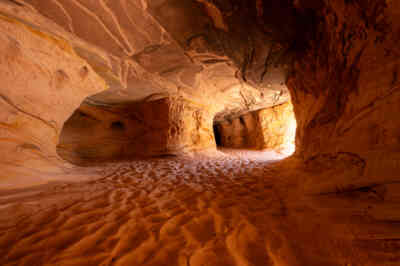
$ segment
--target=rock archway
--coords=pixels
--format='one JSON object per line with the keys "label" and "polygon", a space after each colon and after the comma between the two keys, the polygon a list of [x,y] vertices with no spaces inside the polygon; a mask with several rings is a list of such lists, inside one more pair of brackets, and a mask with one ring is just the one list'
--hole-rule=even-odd
{"label": "rock archway", "polygon": [[269,108],[262,109],[245,114],[238,117],[229,118],[214,124],[214,132],[217,132],[220,142],[220,147],[262,150],[269,150],[282,151],[287,154],[294,152],[294,147],[296,128],[296,122],[291,102],[286,103]]}
{"label": "rock archway", "polygon": [[76,164],[80,164],[131,159],[141,157],[173,156],[182,155],[199,150],[215,149],[215,142],[213,137],[211,116],[203,106],[184,99],[180,97],[169,97],[157,99],[148,99],[141,101],[110,104],[102,103],[89,98],[85,100],[64,125],[58,146],[58,153],[65,159]]}

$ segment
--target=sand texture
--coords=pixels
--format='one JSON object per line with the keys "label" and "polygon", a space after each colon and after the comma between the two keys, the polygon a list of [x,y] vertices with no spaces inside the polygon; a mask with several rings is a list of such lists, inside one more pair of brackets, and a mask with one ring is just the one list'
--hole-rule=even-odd
{"label": "sand texture", "polygon": [[[357,265],[377,265],[363,250],[373,254],[372,239],[357,240],[352,226],[356,223],[358,237],[362,236],[363,227],[368,222],[354,219],[355,211],[341,201],[335,196],[335,213],[330,212],[329,204],[319,209],[310,199],[300,195],[288,176],[291,168],[275,160],[284,156],[271,152],[259,152],[224,150],[224,152],[205,153],[183,158],[173,157],[128,162],[110,163],[100,168],[93,167],[98,176],[92,180],[75,182],[63,182],[24,189],[4,191],[0,193],[0,265],[183,265],[187,266],[214,265],[344,265],[347,260]],[[381,260],[386,251],[395,256],[396,241],[376,251]],[[374,229],[376,238],[384,228],[393,235],[394,227],[369,225],[364,232]],[[351,222],[347,219],[346,208],[353,218]],[[330,195],[317,199],[323,202]],[[383,265],[399,265],[394,262]],[[283,167],[287,170],[281,174]]]}
{"label": "sand texture", "polygon": [[[0,265],[236,265],[264,265],[272,260],[268,254],[268,248],[263,231],[268,229],[264,218],[256,218],[261,214],[280,214],[281,207],[270,180],[254,177],[268,171],[259,163],[254,163],[233,154],[221,155],[217,159],[205,157],[198,161],[191,159],[159,159],[112,164],[108,165],[96,180],[43,186],[36,188],[3,192],[0,197]],[[261,157],[260,162],[266,159]]]}

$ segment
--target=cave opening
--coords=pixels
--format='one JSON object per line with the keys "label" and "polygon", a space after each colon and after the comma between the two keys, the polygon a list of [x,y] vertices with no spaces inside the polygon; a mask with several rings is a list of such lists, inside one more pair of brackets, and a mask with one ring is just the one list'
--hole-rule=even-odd
{"label": "cave opening", "polygon": [[64,123],[58,140],[57,153],[63,159],[73,164],[83,166],[113,161],[134,160],[142,158],[155,158],[159,157],[183,155],[211,149],[215,149],[214,135],[208,111],[200,106],[180,97],[169,96],[151,99],[143,99],[120,102],[111,101],[108,94],[104,92],[87,97]]}
{"label": "cave opening", "polygon": [[122,102],[115,102],[110,99],[108,93],[101,93],[86,97],[78,107],[65,122],[58,140],[57,151],[58,155],[65,160],[73,164],[83,166],[112,161],[116,161],[127,160],[140,157],[164,156],[168,151],[164,148],[165,144],[163,133],[168,123],[166,112],[168,110],[167,101],[163,100],[147,101],[140,101],[135,100]]}
{"label": "cave opening", "polygon": [[115,121],[111,123],[111,129],[116,130],[124,130],[125,128],[125,126],[123,122],[119,121]]}
{"label": "cave opening", "polygon": [[217,148],[221,149],[225,148],[232,149],[237,149],[259,151],[271,150],[282,154],[289,155],[293,154],[295,150],[295,138],[297,125],[291,102],[288,102],[270,107],[257,110],[224,119],[214,120],[213,127],[214,135]]}
{"label": "cave opening", "polygon": [[237,150],[257,152],[273,151],[278,154],[289,156],[294,152],[295,148],[294,142],[296,129],[296,122],[291,101],[277,105],[252,111],[244,112],[239,115],[223,117],[215,115],[211,124],[209,124],[209,116],[204,109],[195,109],[194,105],[189,107],[189,103],[177,98],[164,98],[151,101],[136,101],[121,103],[106,103],[98,101],[95,97],[91,96],[86,98],[63,125],[57,147],[57,152],[60,157],[76,165],[84,165],[107,161],[126,160],[142,157],[159,157],[191,153],[212,148],[222,151]]}
{"label": "cave opening", "polygon": [[213,129],[216,145],[217,147],[222,146],[221,137],[220,131],[217,124],[213,124]]}

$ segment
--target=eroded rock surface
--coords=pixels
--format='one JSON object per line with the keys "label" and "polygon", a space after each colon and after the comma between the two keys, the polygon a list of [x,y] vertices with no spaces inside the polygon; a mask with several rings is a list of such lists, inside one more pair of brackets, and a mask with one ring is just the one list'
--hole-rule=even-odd
{"label": "eroded rock surface", "polygon": [[284,104],[275,106],[270,108],[263,109],[257,112],[262,133],[263,140],[261,148],[265,149],[280,150],[285,149],[289,150],[294,151],[294,144],[297,124],[295,118],[291,102],[289,102]]}
{"label": "eroded rock surface", "polygon": [[255,149],[260,150],[264,149],[279,150],[287,149],[294,150],[294,145],[296,128],[296,124],[292,104],[289,102],[284,104],[251,112],[245,115],[240,116],[233,119],[225,120],[215,125],[217,131],[220,137],[220,145],[224,147],[248,149]]}
{"label": "eroded rock surface", "polygon": [[217,131],[220,137],[220,146],[225,147],[235,148],[254,149],[261,148],[263,138],[257,115],[257,113],[253,112],[233,119],[225,120],[215,125]]}
{"label": "eroded rock surface", "polygon": [[366,227],[371,229],[367,232],[359,233],[357,225],[353,228],[354,245],[368,247],[370,263],[365,261],[365,265],[397,265],[399,260],[398,253],[390,249],[399,243],[399,211],[400,202],[397,198],[399,178],[399,134],[400,124],[397,116],[400,106],[398,73],[400,60],[399,54],[400,26],[399,14],[400,6],[399,1],[323,1],[322,5],[312,6],[316,16],[315,35],[310,39],[309,48],[295,61],[293,73],[288,80],[297,121],[296,154],[305,161],[304,169],[302,185],[306,195],[313,195],[311,203],[324,215],[352,214],[353,218],[347,223],[352,224],[358,219]]}
{"label": "eroded rock surface", "polygon": [[[298,126],[297,130],[296,151],[308,164],[336,164],[335,160],[345,160],[337,164],[348,162],[348,168],[355,170],[326,179],[327,183],[319,177],[312,181],[315,190],[336,190],[337,186],[351,189],[372,184],[391,182],[398,180],[399,155],[398,148],[400,144],[398,136],[400,125],[396,115],[399,111],[399,85],[398,75],[400,59],[400,51],[397,43],[400,39],[399,2],[374,1],[369,4],[365,1],[355,1],[351,3],[344,1],[335,1],[324,4],[322,8],[315,11],[320,20],[315,29],[316,33],[304,55],[296,61],[294,71],[288,83],[292,93],[292,98]],[[323,189],[316,186],[319,182],[323,183]]]}
{"label": "eroded rock surface", "polygon": [[0,148],[2,155],[0,159],[1,175],[1,181],[5,186],[9,183],[40,182],[47,178],[51,179],[61,173],[65,173],[67,165],[59,158],[56,152],[56,147],[64,122],[79,105],[82,100],[89,95],[99,92],[106,89],[106,85],[87,62],[78,56],[71,47],[68,42],[58,36],[37,30],[34,26],[27,25],[13,18],[0,15],[0,76],[2,83],[0,90]]}
{"label": "eroded rock surface", "polygon": [[[221,119],[233,112],[239,113],[288,101],[289,95],[285,82],[288,74],[286,48],[277,42],[277,38],[264,34],[261,23],[262,5],[256,9],[254,3],[246,1],[190,1],[165,0],[161,1],[107,1],[57,0],[53,1],[27,0],[17,0],[20,5],[13,8],[27,10],[44,16],[55,22],[69,32],[85,41],[102,49],[107,55],[100,57],[82,45],[76,49],[107,81],[113,93],[95,98],[99,101],[108,102],[138,100],[155,93],[180,94],[205,101],[210,101],[217,110]],[[279,27],[279,32],[283,33],[281,25],[269,25],[274,29]],[[264,13],[270,13],[267,5]]]}
{"label": "eroded rock surface", "polygon": [[176,155],[215,147],[215,142],[212,130],[212,115],[200,104],[180,98],[162,98],[162,99],[111,105],[101,105],[89,99],[84,102],[65,124],[58,145],[58,152],[63,158],[78,164],[111,160],[127,159],[140,156],[157,156]]}

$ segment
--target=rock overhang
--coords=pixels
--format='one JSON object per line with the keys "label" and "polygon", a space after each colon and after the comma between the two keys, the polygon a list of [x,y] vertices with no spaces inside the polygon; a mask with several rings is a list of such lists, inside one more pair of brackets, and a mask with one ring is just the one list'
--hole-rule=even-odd
{"label": "rock overhang", "polygon": [[[112,103],[139,101],[153,95],[180,95],[209,105],[215,112],[217,120],[255,110],[280,104],[289,100],[289,94],[286,83],[290,69],[291,54],[290,47],[293,40],[293,8],[291,3],[276,1],[217,1],[198,0],[188,1],[165,0],[155,1],[69,1],[65,0],[51,1],[24,0],[2,5],[5,13],[11,14],[13,10],[19,10],[13,15],[41,29],[58,34],[62,31],[78,55],[85,59],[108,84],[109,90],[94,97],[97,102]],[[285,23],[275,21],[285,16]]]}

